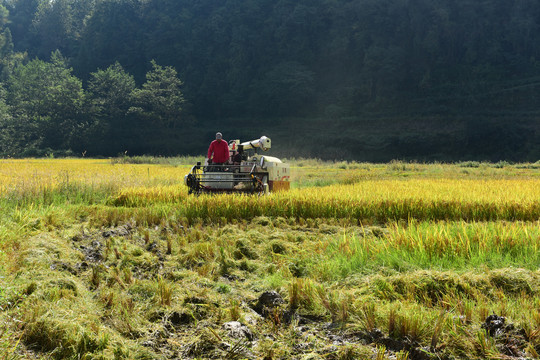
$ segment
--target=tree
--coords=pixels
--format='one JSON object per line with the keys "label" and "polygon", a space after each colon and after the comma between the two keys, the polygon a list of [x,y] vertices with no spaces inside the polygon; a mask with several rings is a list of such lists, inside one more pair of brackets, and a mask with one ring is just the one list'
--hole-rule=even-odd
{"label": "tree", "polygon": [[8,9],[4,6],[0,4],[0,29],[3,29],[4,27],[8,22],[9,13]]}
{"label": "tree", "polygon": [[137,113],[147,124],[164,129],[172,129],[186,124],[185,118],[181,115],[185,101],[181,89],[183,83],[177,76],[177,71],[170,66],[162,67],[152,60],[152,70],[147,73],[146,80],[141,89],[136,89],[133,93],[134,102],[135,106],[131,110],[132,113]]}
{"label": "tree", "polygon": [[4,0],[3,2],[9,11],[9,21],[10,19],[9,27],[12,33],[15,50],[23,52],[25,51],[34,49],[37,45],[32,32],[32,22],[35,16],[39,4],[41,0]]}
{"label": "tree", "polygon": [[118,62],[103,70],[99,70],[91,74],[88,86],[87,102],[89,113],[95,120],[92,135],[96,139],[95,145],[99,147],[101,153],[109,153],[114,155],[121,151],[125,144],[113,140],[123,138],[122,134],[127,126],[127,113],[132,104],[132,94],[136,87],[135,81],[132,75],[128,74]]}
{"label": "tree", "polygon": [[7,103],[12,109],[13,118],[26,125],[19,132],[19,136],[29,138],[34,145],[41,148],[64,149],[77,148],[81,138],[88,125],[82,118],[82,108],[84,96],[81,81],[71,74],[72,69],[68,68],[66,61],[59,52],[54,52],[51,56],[51,62],[46,62],[36,59],[31,61],[27,64],[18,66],[7,80],[7,87],[8,93],[6,97]]}
{"label": "tree", "polygon": [[14,128],[17,124],[12,118],[10,113],[9,108],[5,102],[5,90],[0,86],[0,156],[8,156],[21,151],[20,145],[16,139]]}
{"label": "tree", "polygon": [[64,54],[69,57],[74,56],[78,46],[79,39],[84,27],[84,21],[92,13],[94,5],[94,1],[66,0],[56,0],[52,1],[41,1],[36,11],[31,30],[36,40],[37,46],[33,49],[40,58],[44,58],[53,51],[58,49]]}
{"label": "tree", "polygon": [[43,57],[55,50],[59,50],[65,54],[70,50],[69,42],[72,35],[74,21],[70,5],[68,0],[56,0],[54,1],[42,1],[39,5],[33,23],[33,30],[39,44],[38,56]]}
{"label": "tree", "polygon": [[132,94],[136,87],[134,77],[127,73],[120,64],[117,62],[104,70],[99,70],[91,74],[91,76],[88,87],[88,100],[94,110],[93,113],[105,124],[112,124],[125,116],[131,104]]}
{"label": "tree", "polygon": [[13,46],[11,33],[9,29],[4,26],[8,23],[8,16],[9,12],[4,6],[0,5],[0,80],[3,80],[4,69],[9,63],[9,59],[13,53]]}
{"label": "tree", "polygon": [[74,59],[80,77],[86,79],[89,74],[99,68],[104,68],[117,61],[121,63],[138,81],[142,81],[146,72],[147,59],[143,50],[144,41],[153,42],[157,39],[145,39],[143,35],[146,30],[142,25],[139,0],[103,0],[97,2],[90,15],[84,22],[85,26],[81,31],[80,38],[78,42],[77,55]]}

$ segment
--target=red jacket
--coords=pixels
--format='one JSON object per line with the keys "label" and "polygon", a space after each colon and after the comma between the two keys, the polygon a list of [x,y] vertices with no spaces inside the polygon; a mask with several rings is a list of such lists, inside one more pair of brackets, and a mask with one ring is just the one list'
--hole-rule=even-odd
{"label": "red jacket", "polygon": [[[227,162],[229,158],[229,148],[227,142],[221,139],[219,140],[214,140],[210,145],[208,151],[208,159],[211,159],[213,163],[221,164]],[[213,152],[213,158],[211,157]]]}

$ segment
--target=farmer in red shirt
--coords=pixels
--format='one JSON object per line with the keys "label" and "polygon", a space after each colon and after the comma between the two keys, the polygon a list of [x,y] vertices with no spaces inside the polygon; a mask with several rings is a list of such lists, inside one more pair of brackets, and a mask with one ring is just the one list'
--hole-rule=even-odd
{"label": "farmer in red shirt", "polygon": [[222,139],[222,135],[219,131],[216,135],[216,140],[212,141],[209,147],[208,152],[208,164],[222,165],[226,163],[229,159],[229,149],[228,145],[226,141]]}

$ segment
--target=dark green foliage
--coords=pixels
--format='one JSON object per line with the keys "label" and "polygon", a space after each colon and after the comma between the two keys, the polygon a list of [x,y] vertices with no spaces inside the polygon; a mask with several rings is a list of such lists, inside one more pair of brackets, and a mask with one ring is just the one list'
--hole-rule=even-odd
{"label": "dark green foliage", "polygon": [[13,148],[14,144],[12,143],[14,138],[13,134],[16,132],[16,123],[13,122],[11,116],[9,109],[5,102],[5,91],[0,87],[0,144],[0,151],[4,152],[8,151]]}
{"label": "dark green foliage", "polygon": [[9,24],[9,12],[6,7],[0,5],[0,81],[4,81],[9,75],[14,67],[25,55],[16,53],[14,51],[14,47],[12,34],[10,28],[6,26]]}
{"label": "dark green foliage", "polygon": [[120,132],[129,125],[127,113],[132,103],[132,94],[136,87],[133,77],[124,70],[118,62],[103,70],[99,70],[91,74],[91,77],[88,84],[88,111],[96,121],[96,125],[93,129],[93,137],[102,140],[95,143],[95,148],[89,150],[94,153],[103,153],[103,149],[111,149],[115,155],[127,149],[126,144],[115,140],[124,139]]}
{"label": "dark green foliage", "polygon": [[142,80],[148,67],[148,61],[143,51],[144,40],[142,36],[144,28],[141,20],[139,0],[101,0],[94,2],[95,7],[87,13],[88,17],[85,21],[85,25],[81,32],[78,44],[78,52],[74,57],[78,71],[84,79],[90,73],[98,69],[104,69],[116,62],[121,63],[130,73],[135,74],[138,79]]}
{"label": "dark green foliage", "polygon": [[180,89],[182,83],[177,77],[177,72],[171,67],[161,67],[152,61],[153,70],[146,74],[147,81],[143,84],[141,89],[136,89],[133,93],[134,103],[134,107],[130,108],[130,112],[138,115],[142,121],[154,127],[165,129],[177,128],[183,124],[181,113],[183,109],[184,100],[183,95]]}
{"label": "dark green foliage", "polygon": [[[539,114],[536,103],[540,92],[540,5],[534,0],[514,2],[461,0],[450,2],[439,0],[306,0],[292,1],[252,0],[200,1],[178,0],[0,0],[0,81],[5,80],[25,57],[21,53],[26,51],[31,59],[45,60],[52,51],[59,50],[68,59],[74,73],[87,87],[89,98],[85,103],[84,134],[90,141],[32,139],[31,130],[2,126],[4,138],[9,131],[38,148],[89,150],[93,155],[146,154],[202,153],[205,149],[208,135],[199,129],[196,138],[188,126],[196,119],[212,134],[216,128],[234,128],[234,137],[260,135],[262,123],[283,124],[289,134],[292,120],[300,130],[311,130],[315,118],[324,131],[337,129],[337,135],[309,139],[319,146],[294,144],[306,156],[384,161],[393,158],[413,159],[537,160],[540,153],[538,146]],[[16,123],[34,122],[22,116],[13,106],[11,115]],[[349,139],[351,130],[367,133],[368,140]],[[435,131],[418,132],[422,121],[432,123]],[[387,120],[401,131],[385,134]],[[453,129],[446,129],[449,120],[458,120]],[[101,77],[107,77],[111,83],[100,85]],[[21,154],[20,149],[0,152]],[[270,137],[274,127],[264,129]],[[242,119],[230,123],[222,119]]]}
{"label": "dark green foliage", "polygon": [[26,51],[29,49],[35,49],[36,40],[33,37],[33,33],[32,31],[33,27],[32,23],[35,17],[40,0],[16,0],[14,1],[2,1],[2,2],[9,12],[9,18],[11,22],[9,26],[12,32],[15,49],[17,51]]}
{"label": "dark green foliage", "polygon": [[131,104],[131,96],[136,87],[135,82],[132,76],[124,71],[121,65],[117,62],[104,70],[99,70],[91,74],[91,78],[88,85],[88,96],[91,101],[91,105],[95,107],[95,116],[104,118],[113,122],[116,118],[120,118],[126,114]]}
{"label": "dark green foliage", "polygon": [[[79,140],[80,131],[84,129],[86,125],[82,117],[82,110],[84,94],[81,81],[72,75],[64,59],[58,51],[52,54],[50,63],[35,59],[24,65],[17,67],[6,83],[7,91],[6,102],[11,107],[12,119],[16,124],[5,123],[18,134],[26,136],[26,139],[20,139],[21,143],[13,145],[21,148],[34,146],[38,148],[65,149],[74,148]],[[3,149],[4,153],[11,149]]]}
{"label": "dark green foliage", "polygon": [[37,46],[33,49],[39,57],[44,58],[53,51],[58,50],[67,55],[71,55],[75,48],[75,41],[78,34],[77,27],[82,27],[82,19],[76,19],[74,12],[77,0],[56,0],[54,1],[41,1],[38,6],[32,24],[32,32],[35,37]]}
{"label": "dark green foliage", "polygon": [[294,115],[305,112],[312,103],[315,92],[314,85],[314,73],[304,66],[299,63],[293,62],[284,62],[277,65],[264,74],[261,81],[253,85],[255,91],[251,97],[254,102],[258,104],[264,104],[266,108],[258,110],[268,116],[279,116]]}

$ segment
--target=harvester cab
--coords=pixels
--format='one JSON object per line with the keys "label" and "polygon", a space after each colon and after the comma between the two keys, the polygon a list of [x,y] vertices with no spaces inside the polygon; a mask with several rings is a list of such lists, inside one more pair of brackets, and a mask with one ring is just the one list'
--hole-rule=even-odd
{"label": "harvester cab", "polygon": [[277,191],[288,190],[290,186],[290,168],[288,164],[275,157],[261,155],[257,154],[258,149],[265,151],[271,148],[271,139],[265,136],[258,139],[242,143],[238,140],[233,140],[229,142],[230,161],[222,165],[197,163],[185,177],[184,182],[188,188],[189,194],[214,193],[256,193],[260,194]]}

